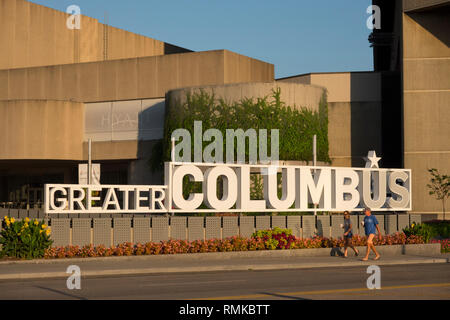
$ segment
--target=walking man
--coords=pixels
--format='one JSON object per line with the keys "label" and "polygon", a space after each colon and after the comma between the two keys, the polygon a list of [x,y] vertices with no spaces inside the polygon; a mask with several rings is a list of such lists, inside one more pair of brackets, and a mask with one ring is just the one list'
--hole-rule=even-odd
{"label": "walking man", "polygon": [[367,241],[367,251],[365,257],[361,260],[366,261],[367,261],[369,256],[370,250],[372,249],[376,256],[375,256],[374,260],[379,260],[380,256],[376,250],[374,244],[373,245],[373,240],[375,236],[375,229],[378,233],[379,239],[381,239],[381,233],[379,227],[378,222],[375,216],[371,214],[371,209],[365,207],[364,211],[365,215],[363,224],[365,229],[365,233],[368,238]]}

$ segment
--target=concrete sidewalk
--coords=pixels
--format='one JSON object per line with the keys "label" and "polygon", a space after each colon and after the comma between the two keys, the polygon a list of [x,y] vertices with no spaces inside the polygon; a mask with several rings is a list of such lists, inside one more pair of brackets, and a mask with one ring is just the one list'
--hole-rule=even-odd
{"label": "concrete sidewalk", "polygon": [[415,255],[383,256],[377,261],[372,260],[373,256],[367,261],[361,261],[361,256],[356,257],[349,253],[349,258],[335,257],[302,257],[290,256],[266,257],[262,256],[258,257],[241,255],[237,256],[228,255],[223,259],[218,259],[216,255],[207,254],[188,254],[149,256],[62,259],[50,260],[26,261],[12,261],[0,262],[0,280],[42,279],[49,278],[66,278],[70,275],[66,273],[67,266],[74,265],[80,266],[82,277],[94,277],[148,274],[227,271],[270,270],[344,267],[376,265],[397,265],[416,264],[449,263],[449,255],[421,256]]}

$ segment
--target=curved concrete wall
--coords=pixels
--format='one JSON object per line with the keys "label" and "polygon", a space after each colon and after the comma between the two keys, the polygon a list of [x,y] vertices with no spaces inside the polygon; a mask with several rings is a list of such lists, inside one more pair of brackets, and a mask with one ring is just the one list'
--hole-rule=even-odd
{"label": "curved concrete wall", "polygon": [[290,106],[305,107],[311,110],[318,111],[319,103],[325,90],[324,88],[317,86],[293,83],[269,82],[259,82],[255,83],[243,83],[214,86],[203,86],[186,88],[169,91],[167,95],[172,108],[175,101],[182,103],[185,101],[187,93],[193,94],[202,91],[212,94],[218,99],[222,98],[226,101],[231,102],[238,101],[244,98],[261,98],[267,96],[271,97],[272,91],[277,88],[281,88],[281,100]]}
{"label": "curved concrete wall", "polygon": [[84,103],[64,101],[28,100],[13,100],[11,101],[0,101],[0,160],[40,159],[44,160],[81,160],[83,156],[84,116]]}

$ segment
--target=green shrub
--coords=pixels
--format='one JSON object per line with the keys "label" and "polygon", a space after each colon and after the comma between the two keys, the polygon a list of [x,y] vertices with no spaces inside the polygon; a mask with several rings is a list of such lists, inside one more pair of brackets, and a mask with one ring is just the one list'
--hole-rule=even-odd
{"label": "green shrub", "polygon": [[419,235],[423,237],[426,242],[433,238],[441,238],[446,239],[450,238],[450,221],[442,220],[433,220],[431,221],[427,221],[418,225],[414,222],[408,227],[403,230],[403,231],[407,236],[412,235]]}
{"label": "green shrub", "polygon": [[[294,106],[287,106],[281,99],[281,92],[279,88],[273,91],[272,100],[267,97],[255,99],[251,98],[246,98],[237,102],[227,103],[223,99],[217,100],[214,96],[200,90],[200,93],[188,94],[184,103],[171,102],[167,103],[164,131],[164,138],[154,146],[150,161],[150,165],[153,171],[161,170],[164,161],[170,161],[171,136],[173,131],[179,128],[187,129],[191,135],[192,156],[194,145],[194,121],[202,121],[203,132],[211,128],[219,129],[225,138],[226,129],[241,129],[245,131],[252,128],[256,130],[261,129],[267,129],[269,134],[271,129],[279,129],[279,160],[311,161],[313,136],[317,134],[318,161],[331,162],[328,153],[329,148],[328,141],[328,110],[326,94],[324,94],[320,102],[318,111],[312,111],[306,108],[294,108]],[[204,148],[211,142],[203,142]],[[267,143],[271,146],[270,134]],[[248,157],[248,149],[245,156]]]}
{"label": "green shrub", "polygon": [[403,229],[403,231],[407,237],[414,236],[421,236],[426,243],[428,243],[431,239],[437,235],[435,230],[434,229],[434,228],[427,224],[416,224],[414,221],[410,226]]}
{"label": "green shrub", "polygon": [[50,238],[51,229],[43,221],[33,220],[32,221],[28,218],[18,221],[13,218],[4,216],[4,228],[0,233],[1,256],[16,257],[16,258],[27,259],[40,258],[44,257],[45,251],[51,246],[53,242]]}
{"label": "green shrub", "polygon": [[440,237],[446,239],[450,238],[450,221],[446,220],[434,220],[430,221],[427,221],[423,223],[427,225],[428,225],[433,231],[435,235]]}

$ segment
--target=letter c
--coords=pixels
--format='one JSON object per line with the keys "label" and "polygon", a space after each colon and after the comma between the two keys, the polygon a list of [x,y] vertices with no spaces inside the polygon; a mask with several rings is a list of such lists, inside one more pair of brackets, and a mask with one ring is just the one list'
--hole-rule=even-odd
{"label": "letter c", "polygon": [[203,193],[190,194],[188,200],[184,199],[183,194],[183,180],[184,176],[188,175],[191,181],[199,182],[203,182],[203,174],[201,170],[197,167],[193,165],[185,165],[179,167],[175,169],[172,177],[172,192],[173,202],[176,208],[188,211],[197,209],[203,201]]}

